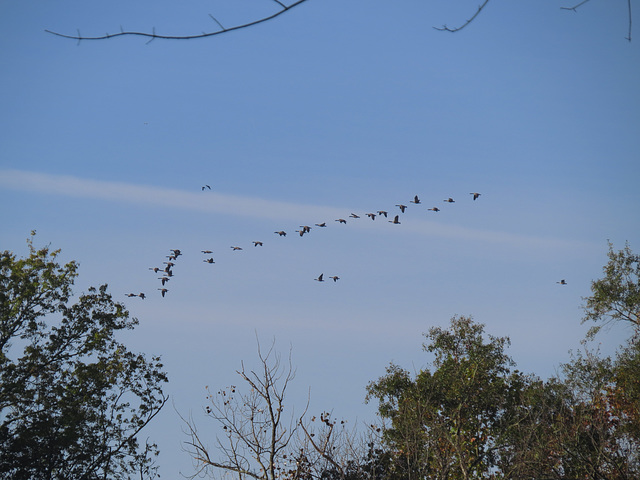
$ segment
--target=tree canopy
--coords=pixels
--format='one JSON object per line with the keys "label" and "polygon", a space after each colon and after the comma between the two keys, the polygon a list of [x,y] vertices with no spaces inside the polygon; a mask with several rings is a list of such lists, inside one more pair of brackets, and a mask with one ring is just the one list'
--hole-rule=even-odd
{"label": "tree canopy", "polygon": [[123,305],[113,300],[104,284],[74,298],[72,289],[79,266],[74,260],[61,266],[58,258],[60,251],[44,247],[36,250],[33,234],[28,241],[29,255],[22,259],[8,251],[0,252],[0,477],[10,479],[125,479],[134,474],[140,478],[154,478],[157,471],[154,460],[157,450],[154,444],[139,442],[139,433],[157,414],[167,401],[161,387],[167,380],[158,356],[148,359],[142,354],[132,352],[115,337],[119,331],[133,329],[138,321],[131,317]]}

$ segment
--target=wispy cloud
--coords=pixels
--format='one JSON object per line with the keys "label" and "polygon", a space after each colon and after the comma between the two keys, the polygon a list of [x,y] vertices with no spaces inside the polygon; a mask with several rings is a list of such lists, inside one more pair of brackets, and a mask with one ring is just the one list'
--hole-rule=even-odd
{"label": "wispy cloud", "polygon": [[[213,191],[201,192],[189,192],[181,190],[143,185],[95,180],[67,175],[57,175],[11,169],[0,170],[0,188],[70,197],[102,200],[136,205],[187,210],[283,221],[300,222],[310,218],[335,219],[345,215],[350,209],[282,202],[253,197],[220,194]],[[386,222],[377,222],[362,221],[349,223],[359,229],[392,229],[397,232],[417,234],[429,237],[436,237],[516,245],[523,247],[552,248],[572,248],[586,246],[559,239],[538,237],[500,231],[474,229],[461,226],[445,224],[435,221],[412,219],[411,223],[403,222],[402,227],[391,226]]]}

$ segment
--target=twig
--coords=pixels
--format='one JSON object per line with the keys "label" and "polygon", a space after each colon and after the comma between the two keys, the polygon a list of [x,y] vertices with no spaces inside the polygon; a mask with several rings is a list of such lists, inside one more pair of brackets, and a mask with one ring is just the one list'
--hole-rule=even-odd
{"label": "twig", "polygon": [[[481,12],[484,8],[489,2],[489,0],[485,0],[478,8],[474,15],[469,19],[462,25],[458,27],[452,28],[445,25],[441,27],[432,27],[435,29],[440,31],[455,32],[460,31],[471,23]],[[584,0],[587,1],[589,0]]]}
{"label": "twig", "polygon": [[205,38],[214,36],[233,31],[249,27],[271,20],[279,16],[297,6],[308,0],[297,0],[288,6],[277,0],[273,0],[279,4],[282,8],[273,14],[251,22],[227,28],[224,28],[216,19],[212,17],[221,28],[221,30],[192,35],[157,35],[154,29],[153,33],[132,31],[122,31],[118,33],[101,35],[103,36],[85,37],[81,36],[79,31],[77,35],[70,35],[64,34],[47,29],[46,32],[59,37],[79,40],[102,40],[109,39],[121,36],[137,36],[148,37],[152,40],[155,39],[178,40],[185,40]]}
{"label": "twig", "polygon": [[568,10],[573,10],[571,11],[577,12],[577,8],[578,8],[589,1],[591,0],[583,0],[583,1],[576,5],[572,7],[560,7],[561,9]]}

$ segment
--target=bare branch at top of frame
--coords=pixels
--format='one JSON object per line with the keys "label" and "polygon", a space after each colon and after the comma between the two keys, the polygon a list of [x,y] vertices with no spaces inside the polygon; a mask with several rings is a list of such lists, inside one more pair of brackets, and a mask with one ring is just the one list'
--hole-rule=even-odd
{"label": "bare branch at top of frame", "polygon": [[591,0],[583,0],[583,1],[571,7],[559,7],[562,9],[567,10],[571,10],[575,12],[577,12],[577,8],[590,1]]}
{"label": "bare branch at top of frame", "polygon": [[478,8],[474,15],[470,18],[463,24],[461,26],[452,28],[445,25],[441,27],[432,27],[435,29],[441,31],[453,32],[457,32],[461,30],[467,26],[475,20],[475,19],[489,2],[489,0],[485,0]]}
{"label": "bare branch at top of frame", "polygon": [[207,38],[260,24],[273,19],[287,12],[293,8],[307,1],[308,0],[297,0],[288,5],[278,0],[272,0],[279,5],[280,9],[272,14],[250,22],[226,28],[215,18],[210,15],[220,28],[219,30],[190,35],[161,35],[156,33],[154,28],[151,32],[129,31],[125,31],[121,28],[120,32],[111,34],[107,33],[99,36],[82,36],[79,31],[76,35],[69,35],[47,29],[46,32],[59,37],[77,40],[79,42],[83,40],[105,40],[123,36],[137,36],[146,37],[150,39],[148,43],[154,39],[177,40],[186,40]]}

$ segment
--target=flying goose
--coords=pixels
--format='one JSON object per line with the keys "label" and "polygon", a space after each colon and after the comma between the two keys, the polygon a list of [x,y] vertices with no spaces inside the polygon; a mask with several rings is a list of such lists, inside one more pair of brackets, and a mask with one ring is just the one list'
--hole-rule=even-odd
{"label": "flying goose", "polygon": [[399,222],[399,217],[400,216],[396,215],[393,220],[389,220],[390,223],[396,224],[400,224],[402,222]]}
{"label": "flying goose", "polygon": [[473,200],[475,201],[481,194],[476,192],[472,192],[469,194],[473,196]]}
{"label": "flying goose", "polygon": [[275,231],[277,232],[273,232],[279,235],[280,236],[286,236],[286,232],[284,231]]}
{"label": "flying goose", "polygon": [[415,195],[413,200],[409,201],[412,203],[416,204],[420,204],[421,202],[418,196],[419,195]]}
{"label": "flying goose", "polygon": [[314,279],[315,280],[321,282],[323,282],[324,281],[323,276],[323,274],[320,274],[319,277]]}
{"label": "flying goose", "polygon": [[408,207],[406,205],[398,204],[394,206],[396,206],[399,207],[402,213],[404,213],[406,208]]}

